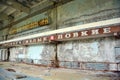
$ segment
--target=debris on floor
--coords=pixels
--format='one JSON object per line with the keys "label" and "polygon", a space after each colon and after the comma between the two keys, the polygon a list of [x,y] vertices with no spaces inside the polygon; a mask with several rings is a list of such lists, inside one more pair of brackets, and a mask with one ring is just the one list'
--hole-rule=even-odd
{"label": "debris on floor", "polygon": [[17,72],[13,69],[8,68],[8,69],[5,70],[12,72]]}
{"label": "debris on floor", "polygon": [[21,73],[17,73],[14,69],[8,69],[10,68],[6,69],[0,68],[0,80],[43,80],[39,78],[35,78],[33,77],[27,76]]}
{"label": "debris on floor", "polygon": [[120,72],[116,71],[118,72],[110,71],[101,71],[85,70],[74,69],[58,68],[46,67],[40,66],[30,65],[22,63],[12,63],[13,64],[15,65],[13,66],[12,67],[11,62],[0,62],[0,63],[4,65],[0,65],[0,80],[120,80]]}

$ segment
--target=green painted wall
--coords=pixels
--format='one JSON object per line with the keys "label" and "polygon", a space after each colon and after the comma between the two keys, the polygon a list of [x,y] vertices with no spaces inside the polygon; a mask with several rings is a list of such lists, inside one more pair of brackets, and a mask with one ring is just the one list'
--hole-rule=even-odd
{"label": "green painted wall", "polygon": [[[119,6],[120,0],[75,0],[73,1],[72,1],[68,3],[53,9],[51,9],[47,11],[30,18],[23,21],[15,25],[13,25],[11,29],[9,29],[10,30],[15,27],[20,27],[35,21],[40,21],[38,20],[42,19],[46,17],[49,17],[50,21],[50,25],[48,25],[44,27],[42,27],[38,29],[34,29],[30,31],[26,32],[19,33],[20,34],[10,35],[11,36],[19,37],[21,35],[22,37],[23,33],[25,34],[23,35],[36,32],[38,33],[39,32],[42,32],[55,29],[59,28],[70,27],[76,25],[84,24],[92,22],[100,21],[103,20],[110,19],[118,17],[120,17],[119,12],[120,14],[120,4]],[[0,32],[1,33],[0,36],[2,35],[6,35],[8,32],[8,29],[6,29]],[[21,18],[22,17],[24,16],[21,16],[16,19],[16,20]],[[35,30],[40,30],[37,32],[38,31]],[[23,15],[25,15],[24,13]]]}
{"label": "green painted wall", "polygon": [[70,27],[74,25],[83,24],[87,23],[94,22],[102,20],[109,19],[113,18],[120,17],[119,15],[120,11],[120,5],[117,3],[120,3],[120,0],[75,0],[71,2],[66,4],[67,5],[65,5],[58,7],[58,18],[59,28],[68,27]]}

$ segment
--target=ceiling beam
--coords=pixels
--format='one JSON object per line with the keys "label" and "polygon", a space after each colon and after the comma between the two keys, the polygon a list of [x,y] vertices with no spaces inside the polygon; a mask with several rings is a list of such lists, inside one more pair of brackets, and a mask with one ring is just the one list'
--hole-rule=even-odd
{"label": "ceiling beam", "polygon": [[3,27],[3,22],[4,21],[0,20],[0,27]]}
{"label": "ceiling beam", "polygon": [[17,10],[20,10],[21,12],[30,13],[30,8],[24,6],[15,0],[11,0],[7,1],[1,1],[0,4],[3,4],[9,6],[7,7],[11,7]]}
{"label": "ceiling beam", "polygon": [[20,10],[21,12],[30,13],[30,8],[24,6],[18,2],[14,0],[10,0],[8,1],[13,2],[11,3],[13,4],[9,5],[17,10]]}
{"label": "ceiling beam", "polygon": [[3,20],[7,20],[8,19],[8,15],[4,13],[0,13],[0,19]]}
{"label": "ceiling beam", "polygon": [[43,9],[49,6],[53,5],[53,2],[52,2],[48,0],[45,0],[41,2],[36,5],[32,6],[31,10],[32,12],[32,13]]}
{"label": "ceiling beam", "polygon": [[[29,15],[23,18],[9,24],[3,28],[0,28],[0,30],[4,29],[9,27],[9,25],[14,25],[21,22],[22,21],[29,18],[41,13],[42,13],[48,10],[48,9],[52,9],[55,8],[55,5],[50,5],[42,9],[32,13]],[[71,1],[74,1],[72,0],[62,0],[62,3],[61,3],[56,6],[60,6],[67,3]]]}

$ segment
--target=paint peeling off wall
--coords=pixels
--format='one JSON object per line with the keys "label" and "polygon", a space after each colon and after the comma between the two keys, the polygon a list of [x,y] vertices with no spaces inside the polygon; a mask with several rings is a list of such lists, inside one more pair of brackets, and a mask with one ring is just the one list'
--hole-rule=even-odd
{"label": "paint peeling off wall", "polygon": [[10,61],[16,61],[16,59],[21,58],[21,59],[26,57],[26,52],[27,48],[23,46],[21,47],[15,47],[10,49]]}
{"label": "paint peeling off wall", "polygon": [[35,60],[35,59],[38,60],[36,59],[41,60],[53,60],[54,58],[54,54],[55,56],[54,52],[55,54],[54,47],[55,46],[51,45],[45,44],[47,45],[38,45],[28,46],[27,55],[26,59],[27,58],[29,58]]}
{"label": "paint peeling off wall", "polygon": [[58,45],[58,57],[60,61],[89,61],[104,62],[115,62],[115,56],[114,49],[116,46],[117,44],[118,46],[117,42],[120,41],[120,40],[117,40],[112,37],[108,38],[101,38],[91,39],[87,39],[75,41],[65,42],[61,44]]}
{"label": "paint peeling off wall", "polygon": [[4,49],[0,49],[0,61],[6,61],[8,56],[7,53],[7,49],[6,49],[2,48]]}
{"label": "paint peeling off wall", "polygon": [[55,51],[54,47],[55,49],[54,45],[49,45],[45,44],[47,45],[38,45],[26,46],[11,48],[10,50],[11,56],[10,54],[10,59],[11,61],[24,62],[28,63],[43,64],[49,64],[45,62],[47,61],[54,60],[55,55]]}
{"label": "paint peeling off wall", "polygon": [[43,49],[42,52],[41,56],[43,60],[54,60],[55,54],[55,46],[53,45],[48,45],[46,44]]}

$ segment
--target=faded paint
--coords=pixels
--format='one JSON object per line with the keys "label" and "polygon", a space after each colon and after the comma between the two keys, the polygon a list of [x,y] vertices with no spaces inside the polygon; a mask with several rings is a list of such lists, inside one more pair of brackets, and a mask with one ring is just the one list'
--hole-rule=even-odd
{"label": "faded paint", "polygon": [[87,23],[99,21],[107,19],[115,18],[116,17],[120,17],[119,15],[120,9],[120,5],[117,4],[117,1],[119,4],[119,0],[108,0],[110,1],[104,0],[90,0],[92,1],[86,0],[75,0],[71,2],[66,4],[67,5],[59,6],[58,9],[58,28],[69,27],[74,25],[78,25]]}
{"label": "faded paint", "polygon": [[7,49],[0,49],[0,61],[2,60],[4,60],[2,61],[7,60]]}
{"label": "faded paint", "polygon": [[10,61],[16,61],[17,58],[21,58],[22,59],[26,57],[26,48],[23,46],[19,47],[10,48]]}
{"label": "faded paint", "polygon": [[[15,28],[20,27],[24,25],[29,24],[29,23],[37,21],[45,17],[49,17],[51,21],[51,24],[48,26],[43,27],[35,29],[28,31],[24,31],[26,32],[19,33],[15,35],[9,35],[10,38],[15,37],[24,36],[26,33],[26,35],[40,32],[39,33],[46,31],[55,29],[60,28],[69,27],[75,25],[85,24],[86,23],[99,21],[103,20],[110,19],[114,18],[119,17],[120,9],[119,0],[108,0],[110,1],[104,0],[90,0],[92,1],[86,0],[75,0],[73,1],[72,1],[68,3],[51,10],[49,10],[47,11],[30,18],[23,21],[17,24],[12,26],[11,29],[15,27]],[[8,29],[6,29],[2,31],[0,35],[6,35],[8,31]],[[16,20],[21,18],[28,14],[23,14],[23,16],[22,15],[18,17],[16,17]],[[57,27],[56,25],[57,23]]]}
{"label": "faded paint", "polygon": [[[11,61],[16,61],[16,60],[20,61],[21,60],[22,61],[29,62],[30,60],[29,59],[33,60],[33,62],[39,64],[40,62],[40,60],[54,60],[55,53],[54,46],[52,45],[36,45],[32,46],[28,46],[26,47],[24,46],[12,48],[10,50],[11,55],[10,58]],[[19,58],[20,60],[18,60]]]}
{"label": "faded paint", "polygon": [[53,45],[44,45],[44,47],[42,51],[41,58],[42,56],[42,60],[54,60],[55,58],[55,46]]}
{"label": "faded paint", "polygon": [[[16,35],[10,35],[11,37],[15,37],[24,36],[24,34],[28,34],[41,33],[41,32],[60,28],[70,27],[74,25],[79,25],[87,23],[100,21],[115,18],[120,17],[119,15],[120,11],[120,4],[119,6],[120,0],[90,0],[75,0],[65,4],[47,12],[42,13],[35,16],[31,18],[25,20],[15,25],[13,25],[11,29],[15,27],[20,27],[22,26],[41,19],[45,17],[50,17],[51,19],[51,24],[48,26],[42,27],[28,31],[22,32],[24,33],[19,33]],[[115,47],[119,47],[120,45],[120,39],[116,39],[113,37],[109,37],[105,38],[101,38],[89,39],[70,41],[64,42],[57,45],[58,49],[58,59],[61,61],[87,61],[106,62],[115,62],[115,50],[114,52]],[[23,58],[33,59],[33,63],[35,59],[50,60],[54,60],[55,58],[55,46],[51,44],[42,45],[44,44],[41,45],[34,45],[25,47],[25,46],[18,47],[14,47],[10,49],[10,54],[11,52],[10,59],[11,61],[15,61],[15,60],[20,58],[25,59]],[[2,36],[7,34],[8,30],[9,29],[5,29],[1,31],[0,32],[1,33],[0,35]],[[17,20],[23,17],[28,14],[24,14],[20,16],[15,19]],[[111,65],[111,67],[112,69],[116,67],[115,65]],[[78,36],[75,32],[73,37],[77,37]],[[71,36],[68,33],[66,36],[67,38]],[[88,64],[88,66],[94,66],[94,64]],[[92,34],[98,34],[97,29],[95,33]],[[35,63],[39,63],[39,61],[35,61]],[[60,35],[59,38],[62,38]]]}
{"label": "faded paint", "polygon": [[115,57],[114,48],[116,47],[117,43],[115,39],[116,38],[111,37],[109,38],[103,38],[89,39],[79,40],[75,41],[65,42],[61,44],[58,45],[58,54],[59,54],[58,56],[60,61],[89,61],[104,62],[113,62],[115,61]]}
{"label": "faded paint", "polygon": [[40,56],[42,52],[43,46],[37,46],[39,45],[35,46],[29,46],[27,56],[29,57],[27,58],[36,59],[41,59],[41,56]]}

